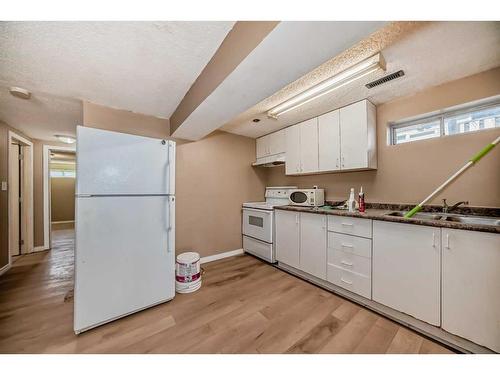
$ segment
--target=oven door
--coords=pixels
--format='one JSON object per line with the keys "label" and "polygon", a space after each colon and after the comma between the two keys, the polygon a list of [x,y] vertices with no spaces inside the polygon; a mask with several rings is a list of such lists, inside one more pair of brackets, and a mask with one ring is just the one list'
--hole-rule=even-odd
{"label": "oven door", "polygon": [[269,243],[273,243],[273,211],[269,211],[247,208],[243,208],[243,216],[242,231],[244,235],[252,237],[261,241],[264,241]]}

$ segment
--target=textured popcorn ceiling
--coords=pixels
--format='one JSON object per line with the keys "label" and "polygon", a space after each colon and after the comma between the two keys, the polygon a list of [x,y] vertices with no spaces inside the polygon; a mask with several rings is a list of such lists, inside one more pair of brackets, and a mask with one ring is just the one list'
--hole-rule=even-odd
{"label": "textured popcorn ceiling", "polygon": [[355,44],[386,24],[386,22],[372,21],[327,21],[323,22],[307,21],[285,21],[279,23],[225,79],[185,120],[174,132],[174,136],[191,140],[197,140],[219,128],[225,123],[262,100],[278,91],[285,86],[301,77],[351,46]]}
{"label": "textured popcorn ceiling", "polygon": [[[161,117],[169,117],[196,78],[211,58],[233,25],[233,22],[0,22],[0,85],[7,87],[13,85],[23,87],[40,94],[39,103],[25,101],[14,105],[12,101],[5,102],[5,94],[1,94],[0,119],[20,128],[35,122],[38,116],[39,128],[47,125],[47,130],[61,127],[62,118],[73,121],[75,105],[73,99],[86,100],[103,105]],[[33,129],[28,135],[46,138],[50,135]],[[64,130],[72,132],[76,123],[67,123]],[[13,110],[28,111],[31,115],[14,114]],[[39,123],[50,119],[53,114],[56,119],[51,123]]]}
{"label": "textured popcorn ceiling", "polygon": [[[487,70],[500,65],[500,23],[496,22],[393,22],[380,29],[367,38],[313,70],[237,116],[223,126],[221,130],[252,137],[258,137],[359,100],[367,98],[375,104],[380,104],[402,96],[410,95],[429,87]],[[385,59],[387,67],[386,73],[374,73],[283,115],[277,120],[267,118],[266,112],[274,106],[354,64],[381,51]],[[386,74],[397,71],[402,68],[407,74],[403,77],[370,90],[366,88],[365,84]],[[262,120],[257,124],[252,122],[255,117]]]}

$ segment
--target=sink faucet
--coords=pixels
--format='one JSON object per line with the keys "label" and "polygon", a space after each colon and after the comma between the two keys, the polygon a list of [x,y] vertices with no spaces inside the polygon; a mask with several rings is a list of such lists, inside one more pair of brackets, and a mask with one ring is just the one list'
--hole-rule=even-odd
{"label": "sink faucet", "polygon": [[464,204],[464,205],[468,205],[469,203],[468,201],[464,201],[458,202],[451,206],[448,205],[446,199],[442,199],[443,203],[442,213],[448,213],[454,210],[461,205]]}

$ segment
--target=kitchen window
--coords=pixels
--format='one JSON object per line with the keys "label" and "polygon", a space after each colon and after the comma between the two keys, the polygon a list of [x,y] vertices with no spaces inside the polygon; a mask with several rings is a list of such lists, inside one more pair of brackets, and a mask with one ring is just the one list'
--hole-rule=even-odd
{"label": "kitchen window", "polygon": [[458,110],[444,111],[437,115],[426,116],[415,120],[398,122],[390,125],[390,144],[394,145],[457,134],[462,134],[495,128],[500,128],[500,101],[492,104],[484,105],[468,106]]}
{"label": "kitchen window", "polygon": [[50,172],[50,177],[53,178],[75,178],[76,176],[75,170],[71,170],[55,169],[51,169]]}

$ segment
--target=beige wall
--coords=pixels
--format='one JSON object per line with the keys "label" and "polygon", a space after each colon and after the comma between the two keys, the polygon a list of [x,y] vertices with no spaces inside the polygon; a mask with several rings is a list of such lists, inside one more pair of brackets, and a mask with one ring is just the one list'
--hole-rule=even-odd
{"label": "beige wall", "polygon": [[[176,251],[196,250],[203,256],[212,255],[217,253],[241,248],[241,206],[244,201],[263,200],[264,188],[265,170],[250,167],[255,157],[255,140],[223,132],[216,132],[197,142],[184,142],[177,139],[176,182]],[[158,128],[154,131],[148,128],[150,121],[146,117],[128,112],[84,103],[84,125],[133,134],[160,137],[167,137]],[[99,119],[94,112],[98,111]]]}
{"label": "beige wall", "polygon": [[[377,111],[377,128],[378,170],[370,171],[317,175],[298,177],[285,177],[283,166],[269,171],[267,185],[297,184],[300,188],[316,185],[326,189],[327,199],[334,200],[347,199],[350,187],[357,189],[362,185],[368,202],[406,203],[417,204],[467,161],[476,152],[500,135],[500,128],[469,134],[452,136],[392,146],[387,144],[387,127],[390,122],[500,94],[500,68],[492,70],[425,90],[415,95],[403,98],[378,106]],[[500,148],[496,147],[491,153],[430,203],[440,204],[442,198],[448,198],[450,202],[468,200],[471,205],[500,207]]]}
{"label": "beige wall", "polygon": [[51,180],[51,222],[66,221],[74,221],[75,207],[75,178],[67,178],[53,177]]}
{"label": "beige wall", "polygon": [[124,110],[119,110],[103,106],[89,102],[83,102],[83,112],[84,124],[91,127],[114,131],[118,129],[123,132],[133,134],[157,138],[164,138],[170,135],[169,119],[162,119],[151,116],[144,115]]}

